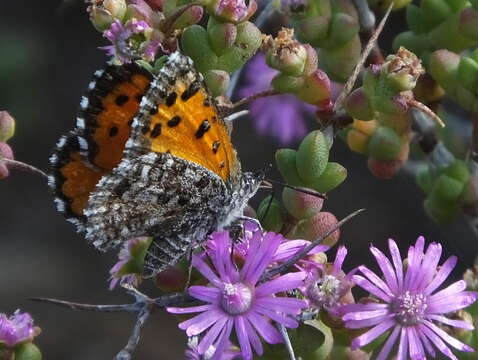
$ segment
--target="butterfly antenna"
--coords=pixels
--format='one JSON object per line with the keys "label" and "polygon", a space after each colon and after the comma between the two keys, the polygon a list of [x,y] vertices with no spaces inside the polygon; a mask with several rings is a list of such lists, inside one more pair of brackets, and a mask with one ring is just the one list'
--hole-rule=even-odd
{"label": "butterfly antenna", "polygon": [[313,196],[326,200],[328,196],[317,191],[311,189],[290,185],[285,183],[270,179],[267,179],[266,183],[268,183],[277,184],[287,188]]}

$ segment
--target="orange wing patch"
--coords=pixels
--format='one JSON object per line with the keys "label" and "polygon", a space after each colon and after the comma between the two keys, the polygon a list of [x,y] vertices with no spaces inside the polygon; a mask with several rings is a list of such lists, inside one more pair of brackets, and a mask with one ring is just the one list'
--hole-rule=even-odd
{"label": "orange wing patch", "polygon": [[218,174],[224,181],[229,179],[235,158],[235,151],[230,140],[228,130],[216,111],[203,87],[193,94],[190,87],[189,88],[182,82],[178,81],[156,112],[152,114],[149,126],[142,129],[145,136],[151,143],[151,150],[155,152],[169,152],[176,156],[199,164]]}
{"label": "orange wing patch", "polygon": [[77,152],[73,152],[70,156],[70,158],[59,170],[64,180],[61,189],[63,195],[70,200],[71,211],[78,216],[82,216],[88,200],[89,196],[101,178],[105,173],[91,167],[87,165],[84,158]]}
{"label": "orange wing patch", "polygon": [[102,177],[107,174],[120,163],[125,145],[130,135],[131,124],[135,115],[139,108],[139,104],[151,81],[152,76],[146,71],[135,65],[131,64],[122,66],[110,66],[105,69],[96,72],[94,80],[89,84],[88,91],[82,98],[77,119],[77,128],[60,139],[50,159],[52,173],[49,177],[49,184],[55,195],[55,200],[58,210],[64,213],[68,220],[76,224],[81,232],[86,221],[83,212],[87,205],[89,197]]}
{"label": "orange wing patch", "polygon": [[215,173],[225,181],[237,181],[240,174],[240,165],[230,138],[229,132],[223,118],[218,112],[213,99],[209,96],[202,77],[194,68],[191,59],[177,52],[169,57],[167,62],[161,69],[142,100],[139,113],[134,119],[132,134],[126,146],[126,156],[134,157],[148,152],[169,153],[175,156],[200,165]]}
{"label": "orange wing patch", "polygon": [[[101,112],[94,115],[94,126],[89,127],[90,140],[94,145],[92,151],[90,151],[89,158],[93,164],[103,169],[111,170],[118,165],[121,160],[125,144],[129,137],[131,125],[134,116],[138,110],[140,101],[151,81],[151,76],[142,71],[140,73],[130,74],[127,80],[121,78],[116,80],[123,80],[115,84],[108,83],[109,89],[106,90],[106,96],[97,98]],[[84,111],[88,112],[88,108]]]}

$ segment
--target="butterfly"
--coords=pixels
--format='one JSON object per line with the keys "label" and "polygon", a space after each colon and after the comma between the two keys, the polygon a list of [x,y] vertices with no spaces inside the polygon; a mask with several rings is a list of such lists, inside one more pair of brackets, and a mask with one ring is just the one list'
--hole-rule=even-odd
{"label": "butterfly", "polygon": [[156,76],[135,64],[111,65],[97,72],[80,104],[76,128],[60,138],[50,158],[51,170],[49,184],[54,194],[57,207],[85,238],[99,250],[106,251],[137,236],[152,236],[153,240],[146,254],[144,276],[149,277],[176,263],[188,250],[204,241],[211,232],[227,227],[241,218],[248,201],[257,191],[263,179],[262,172],[243,172],[232,143],[227,125],[214,100],[208,92],[201,74],[195,70],[192,59],[176,51],[168,59]]}

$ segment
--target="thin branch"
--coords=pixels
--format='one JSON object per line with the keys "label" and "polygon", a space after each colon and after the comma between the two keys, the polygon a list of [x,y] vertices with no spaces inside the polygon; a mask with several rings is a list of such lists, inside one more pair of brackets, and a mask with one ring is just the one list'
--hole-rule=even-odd
{"label": "thin branch", "polygon": [[283,273],[295,264],[299,260],[305,257],[311,250],[317,246],[324,240],[346,223],[354,217],[366,209],[360,209],[350,214],[341,220],[321,237],[313,241],[307,246],[293,256],[287,261],[271,269],[265,273],[264,273],[260,280],[263,281],[269,279],[276,275]]}
{"label": "thin branch", "polygon": [[270,96],[276,95],[280,94],[275,90],[271,89],[269,89],[254,94],[250,96],[246,97],[243,98],[232,105],[232,109],[239,107],[243,105],[251,102],[257,99]]}
{"label": "thin branch", "polygon": [[10,168],[18,169],[27,171],[40,175],[45,178],[48,179],[48,175],[46,173],[39,169],[31,165],[15,160],[8,159],[3,157],[0,157],[0,163],[4,163]]}
{"label": "thin branch", "polygon": [[381,33],[393,7],[393,1],[388,8],[380,23],[370,39],[361,56],[352,74],[347,81],[341,93],[337,99],[334,105],[334,112],[335,112],[342,107],[342,103],[353,88],[356,81],[365,62],[376,43],[378,38]]}
{"label": "thin branch", "polygon": [[296,360],[295,354],[286,328],[285,327],[285,326],[279,323],[276,323],[279,331],[284,341],[284,344],[289,354],[289,359],[292,360]]}
{"label": "thin branch", "polygon": [[141,330],[147,320],[154,310],[154,306],[153,303],[143,308],[138,315],[137,320],[131,334],[126,346],[116,355],[116,360],[130,360],[136,348],[139,343],[141,335]]}
{"label": "thin branch", "polygon": [[140,307],[139,308],[138,303],[127,304],[113,305],[104,305],[88,304],[72,302],[68,301],[49,298],[33,297],[34,298],[29,298],[29,300],[38,302],[51,304],[70,309],[76,311],[84,311],[107,312],[138,312]]}

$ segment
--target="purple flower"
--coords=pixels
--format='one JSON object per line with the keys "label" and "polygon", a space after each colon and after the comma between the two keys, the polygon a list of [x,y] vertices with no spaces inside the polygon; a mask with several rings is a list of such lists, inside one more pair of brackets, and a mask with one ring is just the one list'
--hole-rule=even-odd
{"label": "purple flower", "polygon": [[[185,353],[186,360],[209,360],[213,357],[216,350],[211,344],[210,348],[202,355],[198,352],[198,337],[194,336],[196,337],[189,338],[188,344],[188,348]],[[237,359],[241,354],[239,350],[232,345],[232,343],[228,342],[228,345],[225,346],[225,350],[222,355],[217,360],[230,360]]]}
{"label": "purple flower", "polygon": [[142,279],[141,275],[143,268],[145,254],[151,242],[151,238],[147,237],[141,237],[128,240],[118,254],[119,261],[110,269],[110,284],[109,289],[113,290],[119,282],[131,284],[136,287],[141,283]]}
{"label": "purple flower", "polygon": [[313,308],[324,309],[334,316],[338,316],[340,308],[344,305],[344,298],[349,292],[354,283],[350,280],[355,272],[353,271],[346,275],[341,268],[348,251],[344,246],[340,246],[337,252],[335,260],[331,266],[324,264],[321,266],[311,267],[305,282],[305,286],[303,291],[306,297],[309,301],[309,305]]}
{"label": "purple flower", "polygon": [[250,247],[241,269],[232,261],[230,254],[231,241],[228,231],[212,234],[215,247],[210,257],[213,268],[200,256],[193,256],[192,264],[209,282],[208,286],[193,286],[188,289],[190,295],[208,304],[187,308],[168,308],[169,312],[178,314],[201,313],[179,325],[189,337],[205,333],[198,345],[198,354],[204,354],[212,345],[216,350],[212,359],[219,359],[227,345],[233,328],[241,349],[242,357],[246,360],[251,360],[253,356],[252,348],[259,356],[264,352],[260,337],[272,344],[283,342],[279,332],[270,322],[275,321],[287,327],[295,328],[299,325],[295,317],[307,305],[306,301],[276,295],[280,293],[295,289],[302,285],[305,274],[301,272],[289,273],[263,283],[257,283],[270,264],[283,238],[277,234],[270,232],[264,234],[258,231],[253,234]]}
{"label": "purple flower", "polygon": [[353,281],[381,301],[362,304],[345,305],[341,310],[346,327],[350,329],[373,327],[352,341],[351,349],[356,349],[370,343],[381,335],[390,330],[388,338],[377,357],[377,360],[391,359],[390,353],[398,339],[397,360],[404,360],[409,358],[413,360],[426,359],[428,354],[435,358],[435,348],[451,359],[457,359],[448,346],[461,350],[470,352],[474,350],[448,334],[439,326],[444,325],[469,330],[474,329],[472,325],[464,321],[447,318],[444,314],[462,309],[474,303],[478,297],[476,292],[464,291],[466,287],[465,280],[458,281],[439,291],[435,292],[447,278],[456,264],[458,258],[450,257],[438,268],[442,249],[440,244],[430,243],[424,254],[424,237],[419,237],[415,245],[410,247],[408,253],[408,267],[404,270],[398,247],[393,240],[389,240],[389,246],[392,262],[379,250],[371,245],[370,249],[382,271],[384,280],[364,266],[358,268],[363,275],[353,275]]}
{"label": "purple flower", "polygon": [[8,318],[4,313],[0,314],[0,346],[5,345],[8,347],[13,347],[21,343],[31,341],[39,332],[39,328],[34,326],[32,317],[27,313],[20,313],[20,310],[16,310],[13,315]]}
{"label": "purple flower", "polygon": [[[315,107],[300,101],[294,95],[286,94],[281,94],[257,99],[251,104],[249,109],[257,132],[261,135],[269,135],[279,140],[281,144],[287,144],[295,140],[301,139],[307,133],[307,127],[304,118],[313,115]],[[239,96],[244,97],[269,89],[272,79],[278,73],[266,65],[264,55],[259,54],[254,57],[247,65],[244,74],[245,85],[239,91]]]}
{"label": "purple flower", "polygon": [[156,39],[153,39],[153,29],[144,21],[139,21],[135,19],[132,19],[127,21],[124,25],[118,20],[116,20],[112,23],[110,28],[104,32],[104,37],[111,41],[112,45],[100,48],[104,50],[111,56],[114,56],[120,63],[129,63],[136,59],[143,59],[148,61],[152,61],[161,45],[160,41]]}

